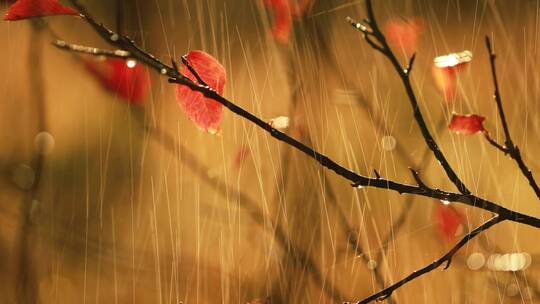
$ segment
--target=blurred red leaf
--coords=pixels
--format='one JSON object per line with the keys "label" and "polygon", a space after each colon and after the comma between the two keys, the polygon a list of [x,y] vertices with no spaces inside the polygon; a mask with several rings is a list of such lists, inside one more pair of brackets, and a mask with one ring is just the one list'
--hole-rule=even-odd
{"label": "blurred red leaf", "polygon": [[[223,105],[209,98],[207,98],[200,92],[195,91],[184,85],[180,84],[176,86],[176,97],[182,109],[190,119],[201,129],[213,134],[219,133],[220,124],[222,119],[223,111]],[[223,94],[224,87],[226,80],[226,72],[224,67],[212,56],[202,51],[192,51],[187,56],[187,60],[202,80],[219,94]],[[192,80],[193,82],[197,83],[196,77],[192,74],[186,66],[182,66],[181,73]]]}
{"label": "blurred red leaf", "polygon": [[447,55],[439,56],[434,59],[433,74],[434,79],[437,86],[443,93],[447,100],[452,100],[455,95],[457,82],[458,73],[467,67],[472,58],[472,54],[469,50],[457,53],[452,53]]}
{"label": "blurred red leaf", "polygon": [[144,66],[132,60],[126,60],[114,58],[108,58],[102,61],[93,59],[85,61],[85,66],[90,73],[97,79],[104,88],[117,94],[123,99],[131,103],[138,104],[142,102],[146,96],[150,85],[150,81]]}
{"label": "blurred red leaf", "polygon": [[59,0],[18,0],[9,7],[4,19],[5,20],[13,21],[18,20],[39,17],[55,15],[78,15],[79,13],[70,7],[64,6],[57,1]]}
{"label": "blurred red leaf", "polygon": [[455,207],[438,202],[434,212],[434,221],[437,226],[439,234],[441,238],[444,242],[451,243],[455,242],[456,239],[462,232],[464,220],[464,217]]}
{"label": "blurred red leaf", "polygon": [[250,152],[249,147],[245,146],[241,146],[237,151],[234,160],[234,167],[237,169],[239,169],[243,163],[249,156]]}
{"label": "blurred red leaf", "polygon": [[450,123],[449,128],[452,131],[458,134],[470,135],[473,134],[484,131],[483,122],[485,119],[485,117],[473,114],[469,115],[464,115],[454,114]]}
{"label": "blurred red leaf", "polygon": [[432,71],[436,86],[444,95],[446,99],[450,101],[454,98],[456,91],[456,85],[457,79],[456,70],[453,68],[439,68],[434,66]]}
{"label": "blurred red leaf", "polygon": [[424,21],[420,18],[414,17],[409,19],[397,18],[391,19],[385,23],[383,30],[389,44],[393,48],[400,49],[408,55],[412,55],[417,48],[424,30]]}
{"label": "blurred red leaf", "polygon": [[277,41],[281,43],[288,43],[293,26],[293,18],[301,18],[311,5],[313,0],[305,0],[298,2],[290,0],[264,0],[264,5],[273,11],[273,17],[272,34]]}
{"label": "blurred red leaf", "polygon": [[289,39],[290,34],[292,30],[293,18],[291,9],[290,0],[265,0],[265,5],[270,8],[273,12],[273,18],[272,33],[276,40],[281,43],[287,43]]}

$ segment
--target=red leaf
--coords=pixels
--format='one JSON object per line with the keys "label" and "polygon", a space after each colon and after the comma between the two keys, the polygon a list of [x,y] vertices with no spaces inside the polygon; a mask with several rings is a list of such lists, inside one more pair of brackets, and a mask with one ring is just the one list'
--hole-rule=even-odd
{"label": "red leaf", "polygon": [[484,131],[483,122],[485,119],[485,117],[473,114],[471,115],[462,115],[454,114],[450,123],[449,128],[452,131],[459,134],[469,135]]}
{"label": "red leaf", "polygon": [[453,243],[458,235],[462,233],[464,218],[462,214],[452,206],[437,202],[437,207],[436,207],[434,211],[434,221],[437,226],[439,234],[443,241],[449,243]]}
{"label": "red leaf", "polygon": [[385,22],[384,31],[388,42],[391,47],[403,50],[407,55],[411,55],[417,48],[424,29],[424,23],[422,19],[418,18],[403,19],[401,18],[395,18]]}
{"label": "red leaf", "polygon": [[451,100],[454,98],[456,91],[456,86],[458,73],[467,67],[472,60],[472,54],[469,50],[457,53],[453,53],[443,56],[439,56],[434,59],[433,75],[436,85],[444,94],[447,100]]}
{"label": "red leaf", "polygon": [[442,91],[446,99],[450,101],[454,98],[456,92],[456,88],[457,76],[455,68],[439,68],[434,66],[432,71],[436,86]]}
{"label": "red leaf", "polygon": [[264,0],[264,4],[271,10],[273,11],[273,17],[272,34],[277,41],[281,43],[288,43],[293,26],[293,18],[301,18],[313,3],[313,0],[303,0],[299,3],[291,0]]}
{"label": "red leaf", "polygon": [[293,21],[290,0],[265,0],[265,5],[270,8],[273,12],[273,18],[272,33],[276,40],[281,43],[287,43],[289,39],[290,34],[292,30]]}
{"label": "red leaf", "polygon": [[73,9],[69,7],[64,6],[57,1],[59,0],[18,0],[10,6],[4,18],[4,20],[12,21],[31,18],[55,15],[78,15],[79,13]]}
{"label": "red leaf", "polygon": [[[209,98],[207,98],[200,92],[195,91],[184,85],[176,85],[176,97],[186,115],[201,129],[213,134],[219,133],[219,127],[222,119],[223,111],[223,105]],[[202,51],[193,51],[188,54],[187,59],[189,63],[198,74],[202,80],[219,94],[223,94],[224,87],[226,80],[226,72],[224,67],[212,56]],[[182,66],[181,73],[192,80],[193,82],[197,83],[196,79],[186,66]]]}
{"label": "red leaf", "polygon": [[132,60],[125,61],[127,60],[112,58],[108,58],[104,61],[88,60],[85,62],[85,66],[90,73],[95,76],[102,86],[106,89],[117,94],[123,99],[131,103],[138,104],[142,102],[146,96],[150,85],[150,81],[145,68],[141,65]]}

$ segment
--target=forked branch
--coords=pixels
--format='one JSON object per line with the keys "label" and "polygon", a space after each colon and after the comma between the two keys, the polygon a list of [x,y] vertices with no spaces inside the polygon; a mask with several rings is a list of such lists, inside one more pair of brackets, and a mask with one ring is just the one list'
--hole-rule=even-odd
{"label": "forked branch", "polygon": [[500,92],[495,65],[496,55],[493,51],[491,41],[487,35],[485,39],[487,49],[489,53],[491,71],[494,87],[494,99],[495,99],[498,111],[505,136],[505,142],[504,146],[498,144],[493,140],[488,139],[488,142],[514,159],[522,173],[526,178],[538,198],[540,199],[540,189],[531,171],[523,161],[520,150],[514,143],[511,137],[505,113],[502,103],[502,98]]}
{"label": "forked branch", "polygon": [[364,23],[358,22],[349,17],[347,19],[351,25],[362,33],[366,41],[370,46],[384,55],[392,64],[399,76],[405,89],[413,111],[415,120],[420,129],[424,139],[427,145],[441,165],[447,176],[460,192],[464,194],[469,194],[471,193],[455,172],[449,163],[430,132],[424,119],[416,96],[410,81],[410,75],[417,54],[413,54],[409,60],[407,67],[403,68],[388,44],[384,35],[380,29],[374,15],[371,1],[367,0],[366,4],[368,19],[364,19]]}

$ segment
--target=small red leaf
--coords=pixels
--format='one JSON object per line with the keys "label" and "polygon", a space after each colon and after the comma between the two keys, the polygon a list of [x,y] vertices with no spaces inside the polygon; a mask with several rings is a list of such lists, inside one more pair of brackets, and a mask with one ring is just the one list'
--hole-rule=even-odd
{"label": "small red leaf", "polygon": [[293,18],[301,18],[313,3],[313,0],[304,0],[300,1],[286,0],[264,0],[264,5],[268,7],[273,13],[273,17],[272,34],[277,41],[284,44],[288,42],[293,28]]}
{"label": "small red leaf", "polygon": [[453,243],[456,239],[463,231],[463,226],[464,218],[462,214],[452,206],[438,202],[434,212],[434,221],[437,226],[439,234],[443,241],[449,243]]}
{"label": "small red leaf", "polygon": [[293,19],[291,8],[290,0],[265,0],[265,5],[270,8],[273,12],[273,18],[272,33],[276,40],[281,43],[287,43],[291,32],[292,31]]}
{"label": "small red leaf", "polygon": [[454,114],[450,123],[449,128],[452,131],[458,134],[471,135],[485,130],[483,126],[483,122],[485,119],[485,117],[473,114],[469,115],[462,115]]}
{"label": "small red leaf", "polygon": [[70,7],[64,6],[57,1],[59,0],[18,0],[9,7],[4,19],[5,20],[13,21],[37,17],[41,17],[55,15],[78,15],[79,13]]}
{"label": "small red leaf", "polygon": [[444,95],[446,99],[450,101],[454,98],[456,91],[457,76],[455,68],[439,68],[434,66],[432,71],[435,82],[436,85],[439,89]]}
{"label": "small red leaf", "polygon": [[104,61],[90,60],[85,61],[85,66],[90,73],[95,76],[102,86],[106,89],[117,94],[123,99],[131,103],[138,104],[142,102],[146,96],[150,85],[150,81],[146,70],[141,64],[137,64],[134,60],[128,60],[108,58]]}
{"label": "small red leaf", "polygon": [[424,29],[424,23],[422,19],[418,18],[402,19],[404,18],[395,18],[386,22],[384,28],[384,32],[390,47],[402,50],[405,54],[410,55],[417,49],[422,34]]}
{"label": "small red leaf", "polygon": [[[219,133],[219,127],[222,119],[223,111],[223,105],[210,98],[207,98],[200,92],[195,91],[184,85],[180,84],[176,86],[176,98],[182,109],[190,119],[201,129],[213,134]],[[225,69],[220,62],[210,55],[202,51],[192,51],[187,56],[188,62],[198,74],[201,79],[210,87],[216,91],[219,95],[223,94],[224,87],[226,80],[226,73]],[[196,77],[192,74],[186,66],[182,66],[181,73],[192,80],[193,82],[197,83]]]}
{"label": "small red leaf", "polygon": [[434,59],[433,74],[437,87],[443,92],[447,100],[452,100],[455,95],[458,75],[458,73],[467,67],[472,60],[472,54],[469,50],[457,53],[453,53],[443,56],[439,56]]}

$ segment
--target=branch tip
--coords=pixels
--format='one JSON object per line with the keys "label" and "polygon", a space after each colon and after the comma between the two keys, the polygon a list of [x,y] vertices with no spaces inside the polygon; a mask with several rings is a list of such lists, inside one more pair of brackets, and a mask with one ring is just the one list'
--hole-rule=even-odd
{"label": "branch tip", "polygon": [[409,167],[408,169],[409,169],[414,179],[418,186],[422,189],[427,189],[427,187],[422,180],[419,175],[419,173],[415,170],[413,168]]}

